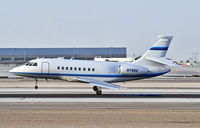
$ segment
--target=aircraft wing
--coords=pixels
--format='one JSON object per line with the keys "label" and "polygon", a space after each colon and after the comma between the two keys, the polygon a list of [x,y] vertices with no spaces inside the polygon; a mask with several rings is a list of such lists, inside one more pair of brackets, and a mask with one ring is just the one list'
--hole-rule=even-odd
{"label": "aircraft wing", "polygon": [[80,81],[90,83],[90,85],[101,87],[111,89],[117,89],[115,90],[120,89],[127,89],[127,88],[117,85],[108,83],[103,81],[93,79],[78,77],[74,78]]}

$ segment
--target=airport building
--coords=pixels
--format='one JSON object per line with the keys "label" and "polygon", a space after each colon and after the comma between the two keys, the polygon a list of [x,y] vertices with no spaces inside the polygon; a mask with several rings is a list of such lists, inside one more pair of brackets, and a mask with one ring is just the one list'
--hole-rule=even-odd
{"label": "airport building", "polygon": [[38,58],[53,58],[62,57],[66,59],[69,59],[73,57],[75,59],[89,60],[93,60],[95,57],[112,58],[125,58],[126,56],[126,48],[124,47],[110,47],[106,48],[0,48],[0,64],[21,64],[33,59]]}

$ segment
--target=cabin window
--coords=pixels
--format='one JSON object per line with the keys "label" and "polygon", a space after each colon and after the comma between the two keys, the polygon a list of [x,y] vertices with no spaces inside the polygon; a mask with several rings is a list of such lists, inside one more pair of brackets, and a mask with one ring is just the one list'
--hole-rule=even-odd
{"label": "cabin window", "polygon": [[81,71],[81,68],[79,66],[78,70]]}
{"label": "cabin window", "polygon": [[85,69],[87,68],[83,68],[83,71],[87,70]]}
{"label": "cabin window", "polygon": [[94,67],[93,69],[92,67],[92,71],[95,71]]}
{"label": "cabin window", "polygon": [[75,66],[74,70],[76,71],[77,69]]}
{"label": "cabin window", "polygon": [[62,67],[62,70],[64,70],[64,67]]}
{"label": "cabin window", "polygon": [[90,71],[90,68],[88,68],[88,71]]}
{"label": "cabin window", "polygon": [[38,66],[37,63],[34,63],[33,66]]}
{"label": "cabin window", "polygon": [[74,68],[70,67],[70,71],[71,70]]}
{"label": "cabin window", "polygon": [[66,70],[68,70],[68,67],[66,67]]}
{"label": "cabin window", "polygon": [[59,70],[60,68],[58,65],[57,69]]}

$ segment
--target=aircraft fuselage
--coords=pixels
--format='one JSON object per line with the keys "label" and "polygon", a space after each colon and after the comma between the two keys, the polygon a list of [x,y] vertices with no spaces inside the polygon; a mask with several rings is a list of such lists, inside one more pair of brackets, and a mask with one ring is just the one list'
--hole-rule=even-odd
{"label": "aircraft fuselage", "polygon": [[170,71],[170,69],[166,67],[161,68],[147,67],[139,65],[133,63],[119,62],[103,62],[99,61],[79,60],[57,59],[47,59],[39,58],[41,59],[37,59],[30,61],[24,65],[15,68],[10,71],[12,73],[21,76],[36,78],[55,79],[59,79],[71,81],[77,81],[74,77],[81,77],[110,82],[117,82],[135,80],[153,77],[161,75],[166,73]]}

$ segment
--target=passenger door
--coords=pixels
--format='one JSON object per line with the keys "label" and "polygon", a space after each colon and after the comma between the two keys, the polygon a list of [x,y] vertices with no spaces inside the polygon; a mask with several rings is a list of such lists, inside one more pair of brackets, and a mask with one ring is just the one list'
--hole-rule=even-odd
{"label": "passenger door", "polygon": [[47,62],[43,62],[41,68],[41,73],[47,74],[48,76],[49,72],[50,64]]}

